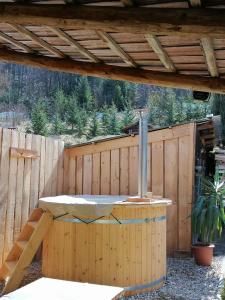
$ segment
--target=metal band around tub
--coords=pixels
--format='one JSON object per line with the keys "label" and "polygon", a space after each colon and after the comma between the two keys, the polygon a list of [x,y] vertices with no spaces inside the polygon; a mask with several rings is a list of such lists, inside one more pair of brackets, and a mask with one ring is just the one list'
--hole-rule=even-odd
{"label": "metal band around tub", "polygon": [[117,219],[117,218],[113,220],[103,220],[99,219],[102,217],[95,219],[83,219],[75,217],[76,218],[58,218],[59,221],[69,222],[76,223],[82,223],[87,224],[87,225],[92,223],[99,224],[116,224],[121,225],[134,224],[138,224],[154,222],[158,222],[166,220],[166,216],[161,216],[152,218],[134,219]]}
{"label": "metal band around tub", "polygon": [[157,285],[163,282],[164,280],[165,282],[166,277],[164,276],[162,277],[161,277],[158,279],[149,283],[144,284],[140,285],[133,286],[131,287],[126,287],[124,290],[125,292],[130,291],[142,290],[155,287]]}

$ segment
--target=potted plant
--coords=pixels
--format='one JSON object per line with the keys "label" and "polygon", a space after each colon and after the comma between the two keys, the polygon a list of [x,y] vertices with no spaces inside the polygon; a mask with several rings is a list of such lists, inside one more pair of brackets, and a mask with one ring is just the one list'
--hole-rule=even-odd
{"label": "potted plant", "polygon": [[224,202],[225,191],[225,187],[224,182],[220,182],[218,172],[215,175],[214,184],[210,179],[202,178],[202,192],[195,202],[193,206],[192,213],[192,231],[195,242],[192,248],[193,254],[195,258],[196,263],[200,265],[206,266],[210,266],[212,262],[213,252],[214,247],[213,242],[216,237],[220,237],[222,232],[223,227],[225,223]]}

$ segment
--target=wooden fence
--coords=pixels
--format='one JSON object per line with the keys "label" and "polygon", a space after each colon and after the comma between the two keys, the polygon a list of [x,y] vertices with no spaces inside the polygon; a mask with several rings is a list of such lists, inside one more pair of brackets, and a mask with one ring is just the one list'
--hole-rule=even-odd
{"label": "wooden fence", "polygon": [[0,128],[0,246],[0,266],[3,259],[7,254],[21,229],[21,226],[27,221],[29,212],[36,206],[38,198],[42,196],[46,196],[62,194],[63,184],[63,160],[64,144],[60,141],[35,135],[21,133],[14,130],[4,129]]}
{"label": "wooden fence", "polygon": [[[137,194],[138,160],[138,136],[120,138],[89,145],[64,149],[64,145],[60,141],[35,135],[20,133],[14,130],[0,129],[0,254],[0,264],[10,249],[22,226],[26,222],[29,213],[36,205],[39,197],[61,194],[126,194],[133,195]],[[178,126],[169,129],[163,129],[149,133],[148,158],[148,191],[152,190],[155,195],[160,195],[173,199],[173,205],[168,208],[168,219],[167,242],[169,254],[172,254],[174,250],[189,250],[191,241],[190,214],[193,190],[195,134],[195,123]]]}
{"label": "wooden fence", "polygon": [[[192,123],[155,131],[149,133],[148,156],[148,190],[153,192],[156,195],[161,195],[173,200],[173,205],[168,207],[167,238],[167,243],[168,253],[171,254],[176,250],[189,251],[191,243],[191,229],[189,216],[191,211],[191,206],[193,195],[194,165],[195,149],[195,123]],[[64,164],[64,194],[123,194],[136,195],[138,190],[138,136],[115,139],[82,146],[65,149]]]}

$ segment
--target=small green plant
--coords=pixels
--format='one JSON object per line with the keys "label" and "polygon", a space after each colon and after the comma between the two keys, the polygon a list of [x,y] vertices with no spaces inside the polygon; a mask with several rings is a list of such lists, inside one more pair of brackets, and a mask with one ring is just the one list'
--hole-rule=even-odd
{"label": "small green plant", "polygon": [[224,300],[225,300],[225,281],[224,279],[224,284],[221,295],[221,299]]}
{"label": "small green plant", "polygon": [[52,133],[58,135],[59,135],[63,134],[65,130],[64,125],[58,113],[56,113],[55,117],[54,115],[52,126],[53,124]]}
{"label": "small green plant", "polygon": [[45,136],[48,134],[48,129],[47,127],[48,123],[48,119],[47,114],[45,109],[45,105],[43,101],[39,100],[34,107],[31,113],[31,118],[32,130],[34,134],[39,134]]}
{"label": "small green plant", "polygon": [[192,214],[192,229],[193,235],[197,243],[204,245],[210,245],[217,236],[221,237],[222,230],[225,223],[224,203],[225,189],[224,182],[220,182],[219,179],[218,172],[215,175],[214,184],[211,180],[204,178],[202,180],[202,195],[199,196],[193,207]]}
{"label": "small green plant", "polygon": [[97,136],[100,135],[101,131],[100,124],[97,111],[94,111],[92,114],[91,121],[89,129],[89,137],[92,138]]}

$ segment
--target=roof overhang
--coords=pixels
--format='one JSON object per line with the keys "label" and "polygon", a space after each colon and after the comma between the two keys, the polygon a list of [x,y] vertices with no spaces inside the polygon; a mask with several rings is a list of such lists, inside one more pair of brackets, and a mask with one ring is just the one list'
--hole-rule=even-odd
{"label": "roof overhang", "polygon": [[[225,94],[225,10],[221,1],[217,1],[218,7],[211,8],[210,0],[204,0],[205,8],[190,7],[190,3],[194,6],[200,4],[201,0],[182,1],[162,0],[128,1],[131,7],[127,7],[127,0],[109,1],[91,0],[78,4],[47,4],[52,1],[36,1],[28,4],[20,3],[0,3],[0,60],[8,62],[20,63],[31,66],[46,68],[52,70],[128,81],[162,86],[205,91]],[[146,7],[136,7],[141,4]]]}

